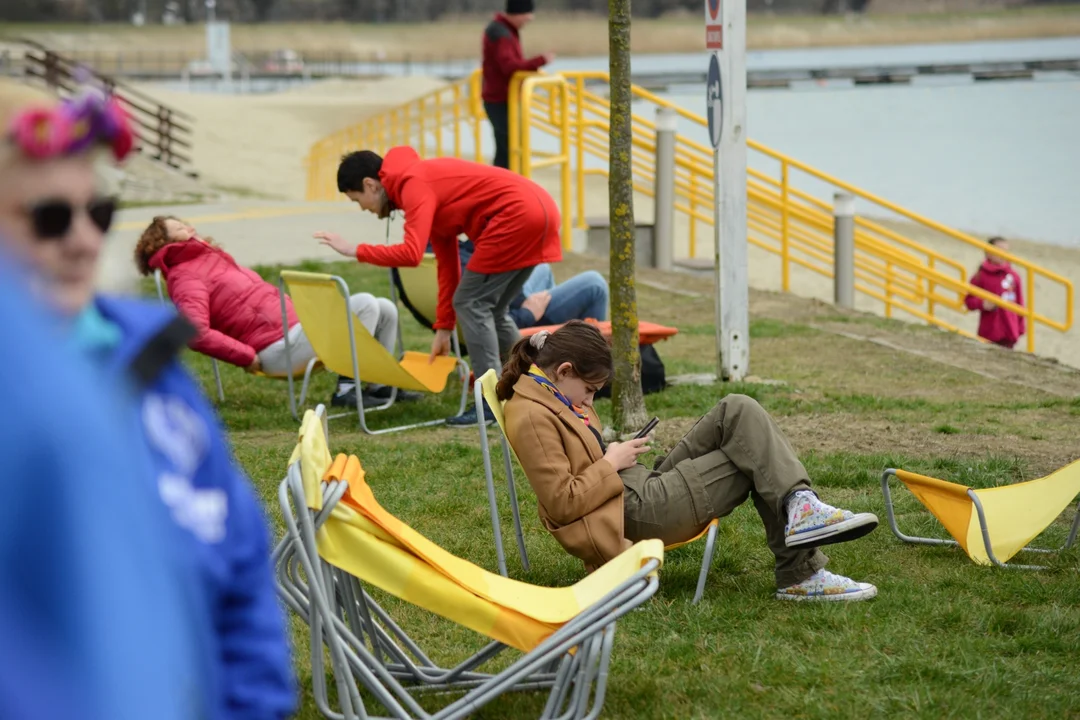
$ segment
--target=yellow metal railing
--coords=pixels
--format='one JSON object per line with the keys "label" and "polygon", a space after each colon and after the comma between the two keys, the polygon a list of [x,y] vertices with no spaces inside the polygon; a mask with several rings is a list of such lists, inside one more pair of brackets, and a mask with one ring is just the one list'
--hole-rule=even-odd
{"label": "yellow metal railing", "polygon": [[[1026,279],[1027,307],[1021,307],[968,284],[966,268],[949,256],[905,235],[913,227],[918,235],[985,249],[985,244],[974,237],[942,225],[753,141],[747,142],[757,165],[773,165],[773,173],[751,168],[748,174],[748,242],[780,258],[781,289],[790,290],[791,267],[800,267],[829,279],[833,274],[833,213],[831,204],[801,187],[808,181],[852,194],[875,215],[896,215],[904,224],[904,232],[863,216],[856,217],[855,291],[881,302],[886,317],[901,312],[940,328],[972,336],[940,315],[942,310],[965,313],[964,297],[969,293],[1028,318],[1027,349],[1034,352],[1036,324],[1065,332],[1073,325],[1073,285],[1067,278],[1009,253],[1001,253]],[[605,72],[574,72],[555,75],[521,74],[510,88],[510,168],[528,177],[542,168],[558,167],[564,244],[569,245],[571,224],[585,229],[586,184],[588,176],[607,175],[610,104],[589,87],[608,80]],[[336,166],[342,154],[361,147],[382,151],[393,145],[410,144],[422,157],[452,155],[482,161],[481,141],[488,130],[480,94],[479,71],[468,78],[339,131],[314,144],[307,159],[309,200],[328,200],[336,197]],[[675,208],[686,227],[687,257],[712,256],[711,243],[699,243],[701,228],[713,226],[713,149],[680,134],[676,136]],[[635,192],[654,196],[656,124],[640,112],[641,105],[670,108],[685,122],[704,127],[705,119],[641,88],[634,87],[632,167]],[[1056,319],[1036,309],[1036,280],[1059,286],[1064,295],[1064,306]],[[550,153],[537,147],[540,135],[554,140],[557,149]],[[600,159],[602,168],[587,168],[587,158]],[[465,149],[465,132],[471,134],[470,150]]]}
{"label": "yellow metal railing", "polygon": [[[562,228],[561,235],[564,248],[569,249],[571,245],[571,217],[567,211],[571,203],[571,183],[572,149],[570,134],[570,106],[568,85],[562,76],[529,74],[519,83],[511,83],[508,101],[508,124],[510,137],[516,139],[510,147],[510,169],[528,178],[532,177],[533,171],[549,167],[560,167],[560,176]],[[520,112],[522,108],[533,108],[540,89],[546,91],[547,101],[546,128],[557,138],[559,145],[558,151],[546,154],[533,151],[532,138],[533,123],[529,114]]]}

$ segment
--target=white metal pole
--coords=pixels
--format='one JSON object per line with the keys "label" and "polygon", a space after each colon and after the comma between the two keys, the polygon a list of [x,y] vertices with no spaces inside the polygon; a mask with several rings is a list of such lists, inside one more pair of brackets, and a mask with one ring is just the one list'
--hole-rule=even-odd
{"label": "white metal pole", "polygon": [[845,192],[836,192],[834,196],[834,299],[836,306],[854,309],[854,282],[855,278],[854,255],[854,196]]}
{"label": "white metal pole", "polygon": [[711,1],[706,0],[706,24],[707,42],[715,48],[714,42],[722,47],[714,49],[719,69],[719,89],[708,91],[714,115],[719,115],[719,131],[713,134],[715,187],[714,230],[717,292],[716,323],[719,374],[724,380],[739,381],[747,374],[749,362],[749,313],[748,290],[746,104],[746,0],[717,0],[712,6],[721,5],[722,34],[717,38],[715,26],[710,23]]}
{"label": "white metal pole", "polygon": [[656,136],[654,209],[653,266],[662,270],[668,271],[672,270],[675,203],[675,152],[677,124],[677,114],[672,108],[658,107],[656,114]]}

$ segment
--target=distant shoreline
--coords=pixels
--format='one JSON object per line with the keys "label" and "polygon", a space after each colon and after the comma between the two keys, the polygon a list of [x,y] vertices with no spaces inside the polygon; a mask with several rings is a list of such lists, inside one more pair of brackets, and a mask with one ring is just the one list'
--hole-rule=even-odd
{"label": "distant shoreline", "polygon": [[[748,29],[749,50],[897,44],[937,43],[1080,36],[1080,5],[1043,8],[912,15],[872,14],[848,17],[820,16],[800,17],[751,15]],[[300,53],[337,53],[394,60],[431,58],[453,60],[477,57],[479,36],[487,15],[411,25],[394,24],[378,25],[349,23],[234,25],[231,36],[235,52],[266,53],[288,48]],[[205,46],[204,25],[134,27],[129,25],[45,25],[0,23],[0,38],[30,37],[58,50],[110,53],[203,53]],[[563,58],[607,55],[606,18],[594,15],[541,15],[522,33],[527,52],[552,51]],[[704,52],[703,22],[698,16],[682,16],[633,21],[632,51],[638,53]]]}

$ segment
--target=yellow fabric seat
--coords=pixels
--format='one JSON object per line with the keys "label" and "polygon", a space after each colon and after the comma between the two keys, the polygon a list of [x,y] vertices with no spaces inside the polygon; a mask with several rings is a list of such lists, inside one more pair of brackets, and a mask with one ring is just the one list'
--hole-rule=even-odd
{"label": "yellow fabric seat", "polygon": [[577,616],[643,567],[650,560],[662,561],[663,549],[659,541],[642,541],[571,587],[558,588],[541,587],[500,576],[449,553],[382,508],[375,499],[355,457],[340,455],[326,475],[327,480],[343,480],[350,483],[346,500],[334,509],[334,516],[319,535],[319,552],[327,562],[396,596],[525,652],[532,649],[558,627]]}
{"label": "yellow fabric seat", "polygon": [[[328,274],[283,270],[280,274],[281,293],[288,290],[295,312],[318,359],[326,369],[345,377],[354,378],[357,383],[365,382],[426,393],[439,394],[445,389],[450,373],[461,364],[464,368],[462,377],[467,377],[468,369],[458,358],[441,356],[429,363],[428,353],[406,351],[400,362],[370,334],[349,309],[350,290],[342,278]],[[361,429],[370,434],[378,434],[444,423],[442,419],[372,431],[367,426],[363,404],[357,402],[357,413]],[[468,391],[463,387],[458,414],[464,411]],[[293,381],[289,378],[291,396]]]}
{"label": "yellow fabric seat", "polygon": [[[341,454],[331,460],[326,437],[325,413],[321,405],[317,411],[307,410],[280,495],[288,532],[274,555],[279,564],[292,552],[299,555],[309,582],[306,588],[291,580],[286,589],[278,567],[279,590],[288,605],[306,618],[311,629],[313,692],[323,714],[331,714],[322,671],[324,639],[328,646],[343,717],[365,717],[352,709],[364,702],[351,683],[362,682],[397,717],[428,716],[409,696],[413,683],[468,692],[432,717],[463,717],[519,682],[523,689],[551,688],[550,707],[568,706],[567,717],[594,717],[603,701],[606,669],[616,619],[654,595],[664,551],[659,541],[640,542],[577,584],[560,588],[535,586],[494,574],[446,551],[381,507],[375,498],[358,457]],[[496,641],[452,670],[435,667],[362,587],[372,586]],[[486,676],[474,670],[505,646],[519,650],[525,655],[499,674]],[[578,691],[570,691],[573,684],[597,685],[590,709]],[[317,568],[323,563],[333,569],[329,576]]]}
{"label": "yellow fabric seat", "polygon": [[[1054,522],[1080,493],[1080,461],[1076,461],[1042,478],[1010,485],[978,489],[898,469],[887,469],[883,475],[882,484],[889,521],[894,533],[903,541],[927,544],[958,544],[976,564],[1003,566],[1020,551],[1048,552],[1041,548],[1028,548],[1028,544]],[[951,541],[909,536],[902,533],[896,524],[889,485],[892,475],[902,482],[939,521],[955,540]],[[1080,521],[1079,508],[1067,541],[1060,549],[1071,547],[1075,542]],[[1038,566],[1009,566],[1033,568]]]}

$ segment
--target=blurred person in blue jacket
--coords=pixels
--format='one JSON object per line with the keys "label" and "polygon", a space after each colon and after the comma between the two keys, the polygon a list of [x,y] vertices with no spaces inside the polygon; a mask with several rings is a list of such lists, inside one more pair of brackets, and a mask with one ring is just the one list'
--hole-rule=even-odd
{"label": "blurred person in blue jacket", "polygon": [[0,512],[0,717],[24,720],[142,720],[149,717],[189,720],[206,716],[208,665],[203,661],[210,623],[190,597],[191,567],[174,551],[175,533],[151,485],[146,482],[149,458],[128,445],[130,424],[123,417],[120,388],[111,388],[63,333],[56,316],[34,302],[22,280],[26,271],[0,252],[0,317],[4,318],[5,347],[0,356],[0,375],[6,379],[4,412],[0,414],[0,455],[4,463],[4,494]]}
{"label": "blurred person in blue jacket", "polygon": [[266,520],[248,479],[238,467],[215,412],[177,357],[195,331],[191,324],[159,303],[95,295],[94,288],[101,249],[115,209],[115,200],[103,195],[95,166],[97,149],[104,144],[119,162],[133,148],[133,127],[118,102],[86,87],[71,100],[17,105],[0,97],[0,119],[7,128],[5,157],[0,158],[0,231],[33,267],[38,289],[68,321],[68,333],[110,381],[128,383],[135,395],[130,417],[153,467],[145,481],[156,490],[178,534],[179,545],[198,580],[193,590],[212,627],[205,658],[212,666],[208,718],[273,720],[291,715],[297,701],[283,614],[274,590]]}

